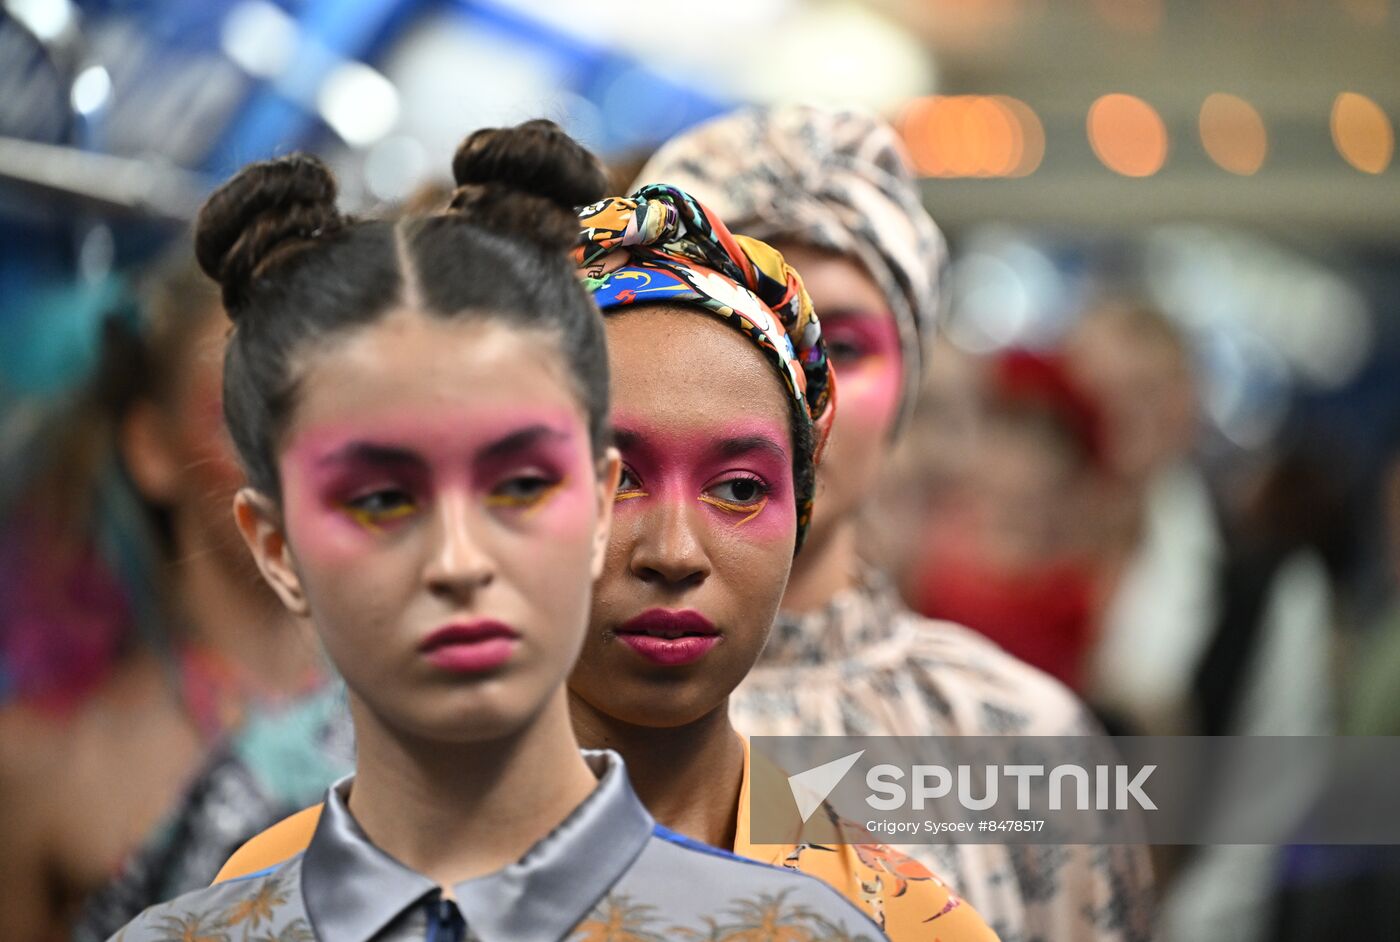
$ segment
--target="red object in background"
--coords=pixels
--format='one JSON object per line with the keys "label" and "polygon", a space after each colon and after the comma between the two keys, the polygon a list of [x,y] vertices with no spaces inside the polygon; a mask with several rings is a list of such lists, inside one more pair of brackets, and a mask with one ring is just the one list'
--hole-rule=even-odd
{"label": "red object in background", "polygon": [[1002,354],[993,362],[993,397],[1004,405],[1028,405],[1040,408],[1052,415],[1069,434],[1090,461],[1096,463],[1101,460],[1104,448],[1102,422],[1099,408],[1092,398],[1072,380],[1060,357],[1021,350],[1013,350]]}
{"label": "red object in background", "polygon": [[1072,562],[1048,563],[1030,570],[1013,573],[999,572],[965,553],[935,552],[916,576],[913,608],[927,616],[962,624],[986,636],[1014,656],[1046,672],[1078,692],[1083,685],[1086,656],[1094,633],[1094,591],[1089,570]]}

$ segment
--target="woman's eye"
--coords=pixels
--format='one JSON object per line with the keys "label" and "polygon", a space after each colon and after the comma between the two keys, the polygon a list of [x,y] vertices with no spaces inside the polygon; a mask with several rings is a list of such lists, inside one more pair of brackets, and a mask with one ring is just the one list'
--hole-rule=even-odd
{"label": "woman's eye", "polygon": [[707,490],[707,494],[722,502],[740,506],[751,506],[761,501],[767,496],[768,488],[760,479],[749,477],[738,477],[717,483]]}
{"label": "woman's eye", "polygon": [[551,477],[534,474],[527,474],[513,477],[503,481],[494,488],[487,502],[494,506],[519,507],[537,504],[556,488],[559,482]]}
{"label": "woman's eye", "polygon": [[617,490],[619,494],[640,492],[641,488],[641,484],[640,480],[634,471],[626,465],[623,465],[619,479]]}
{"label": "woman's eye", "polygon": [[848,342],[848,340],[834,340],[826,345],[826,355],[838,363],[848,363],[852,360],[858,360],[865,355],[865,350],[861,348],[860,344]]}
{"label": "woman's eye", "polygon": [[352,515],[363,523],[377,524],[401,518],[410,514],[416,509],[415,501],[408,492],[391,487],[364,493],[346,501],[345,505]]}
{"label": "woman's eye", "polygon": [[826,347],[829,359],[836,364],[847,363],[864,358],[868,352],[863,344],[855,340],[838,336],[827,336],[826,341]]}

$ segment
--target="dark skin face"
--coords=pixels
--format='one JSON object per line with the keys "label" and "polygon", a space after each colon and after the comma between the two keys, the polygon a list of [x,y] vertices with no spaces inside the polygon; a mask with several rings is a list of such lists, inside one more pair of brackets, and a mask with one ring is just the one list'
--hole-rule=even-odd
{"label": "dark skin face", "polygon": [[[639,727],[668,728],[688,725],[724,709],[729,695],[756,662],[779,606],[791,565],[796,532],[789,405],[781,380],[759,351],[733,329],[697,310],[655,306],[609,315],[607,326],[613,385],[613,422],[624,466],[603,573],[595,588],[589,634],[569,684],[577,705],[608,719]],[[684,663],[659,664],[624,640],[627,623],[640,614],[657,610],[694,613],[712,625],[717,637],[702,654]]]}

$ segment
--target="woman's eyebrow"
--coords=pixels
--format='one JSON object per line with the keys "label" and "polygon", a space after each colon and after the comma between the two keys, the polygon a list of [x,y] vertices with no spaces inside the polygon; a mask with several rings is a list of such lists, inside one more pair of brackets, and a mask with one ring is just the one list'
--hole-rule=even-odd
{"label": "woman's eyebrow", "polygon": [[509,433],[489,443],[478,452],[477,459],[482,460],[489,460],[511,455],[531,447],[543,441],[567,441],[571,439],[571,434],[546,424],[538,423]]}
{"label": "woman's eyebrow", "polygon": [[891,312],[878,306],[866,305],[848,305],[840,307],[827,307],[822,309],[820,313],[823,322],[838,319],[873,319],[893,316]]}
{"label": "woman's eyebrow", "polygon": [[712,452],[718,458],[733,458],[756,452],[764,452],[785,462],[790,460],[789,452],[783,445],[768,436],[761,435],[748,435],[725,438],[715,443]]}
{"label": "woman's eyebrow", "polygon": [[[765,434],[746,434],[721,437],[703,444],[702,449],[714,458],[726,459],[739,457],[756,452],[767,453],[784,462],[791,461],[788,449],[784,444]],[[638,431],[622,427],[614,427],[614,444],[621,451],[637,451],[649,447],[647,437]]]}
{"label": "woman's eyebrow", "polygon": [[317,460],[316,465],[323,466],[344,463],[364,464],[384,466],[405,466],[422,467],[423,461],[414,451],[401,447],[368,442],[351,442],[326,454]]}
{"label": "woman's eyebrow", "polygon": [[646,438],[639,432],[629,429],[615,426],[613,432],[613,443],[619,450],[632,449],[642,446]]}

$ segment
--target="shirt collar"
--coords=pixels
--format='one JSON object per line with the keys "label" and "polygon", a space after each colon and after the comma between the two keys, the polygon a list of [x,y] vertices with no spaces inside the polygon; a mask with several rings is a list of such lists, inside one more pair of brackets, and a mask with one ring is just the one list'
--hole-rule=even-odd
{"label": "shirt collar", "polygon": [[899,615],[906,609],[893,585],[883,572],[863,566],[853,587],[836,595],[820,609],[803,614],[780,612],[759,660],[759,666],[788,666],[826,664],[857,655],[871,646],[897,637],[900,622]]}
{"label": "shirt collar", "polygon": [[[599,780],[597,787],[559,826],[534,845],[519,861],[495,873],[458,884],[452,889],[471,935],[486,942],[557,940],[582,919],[631,865],[649,839],[655,823],[630,787],[622,759],[612,751],[584,751],[584,756]],[[329,789],[324,811],[303,860],[302,893],[317,937],[357,942],[370,939],[411,906],[437,895],[434,881],[406,867],[374,846],[355,822],[345,803],[352,780],[347,776]]]}

